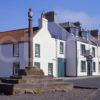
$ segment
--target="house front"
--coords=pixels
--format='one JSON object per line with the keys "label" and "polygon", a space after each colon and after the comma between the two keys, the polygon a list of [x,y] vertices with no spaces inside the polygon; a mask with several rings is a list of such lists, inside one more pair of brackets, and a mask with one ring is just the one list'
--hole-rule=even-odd
{"label": "house front", "polygon": [[[28,41],[25,35],[27,33],[27,29],[20,29],[22,30],[17,30],[5,32],[0,32],[0,77],[5,77],[15,75],[19,74],[18,73],[18,69],[20,68],[22,69],[26,67],[27,65],[28,67],[28,44],[27,40]],[[25,37],[23,40],[22,38],[25,36]]]}
{"label": "house front", "polygon": [[66,72],[67,76],[87,76],[100,75],[100,52],[99,54],[100,49],[99,40],[94,37],[91,35],[91,31],[83,30],[82,27],[81,27],[79,22],[75,23],[68,23],[70,22],[61,24],[62,28],[63,27],[70,33],[66,41],[66,50],[67,68]]}

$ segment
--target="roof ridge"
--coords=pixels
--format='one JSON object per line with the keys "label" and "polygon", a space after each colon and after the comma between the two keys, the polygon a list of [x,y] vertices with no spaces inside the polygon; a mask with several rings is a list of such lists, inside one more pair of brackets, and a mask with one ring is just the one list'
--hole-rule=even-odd
{"label": "roof ridge", "polygon": [[64,32],[68,32],[69,31],[65,30],[65,28],[64,28],[60,25],[56,23],[55,23],[57,26],[61,28]]}
{"label": "roof ridge", "polygon": [[1,31],[0,33],[11,32],[23,30],[28,29],[26,28],[19,28],[21,29],[17,29],[5,31]]}
{"label": "roof ridge", "polygon": [[[1,31],[0,33],[11,32],[24,30],[27,30],[29,28],[19,28],[21,29],[17,29],[5,31]],[[34,27],[32,28],[38,28],[38,26]]]}

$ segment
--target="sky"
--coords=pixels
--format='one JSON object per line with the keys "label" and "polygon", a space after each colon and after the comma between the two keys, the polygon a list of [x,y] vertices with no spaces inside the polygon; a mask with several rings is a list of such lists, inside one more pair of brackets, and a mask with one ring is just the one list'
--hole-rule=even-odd
{"label": "sky", "polygon": [[57,22],[65,22],[69,21],[71,22],[80,21],[83,26],[84,27],[88,29],[99,29],[100,31],[100,0],[0,0],[0,31],[5,31],[28,27],[28,22],[27,13],[29,8],[32,8],[33,12],[33,26],[37,26],[38,24],[38,20],[42,12],[45,12],[54,10],[56,12],[57,16]]}

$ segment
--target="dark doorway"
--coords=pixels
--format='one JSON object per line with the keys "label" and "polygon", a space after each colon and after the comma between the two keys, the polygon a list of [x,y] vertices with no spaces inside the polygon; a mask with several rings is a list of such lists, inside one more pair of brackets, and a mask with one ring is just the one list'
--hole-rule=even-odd
{"label": "dark doorway", "polygon": [[18,76],[18,72],[20,68],[20,64],[17,62],[15,63],[13,63],[13,74],[14,76]]}
{"label": "dark doorway", "polygon": [[87,76],[92,76],[92,61],[87,61]]}

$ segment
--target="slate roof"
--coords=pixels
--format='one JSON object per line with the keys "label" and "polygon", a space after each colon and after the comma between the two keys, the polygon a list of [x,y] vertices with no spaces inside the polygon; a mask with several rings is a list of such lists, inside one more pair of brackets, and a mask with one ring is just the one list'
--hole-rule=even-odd
{"label": "slate roof", "polygon": [[63,27],[69,27],[76,28],[80,28],[73,23],[69,22],[63,22],[65,23],[61,23],[59,24]]}
{"label": "slate roof", "polygon": [[[95,45],[98,46],[96,45],[100,46],[100,33],[97,32],[99,31],[95,30],[91,31],[91,33],[89,35],[88,40],[89,40],[88,42],[86,38],[83,38],[79,36],[80,37],[75,37],[76,40],[81,42],[88,43],[93,44],[91,45]],[[66,27],[71,27],[78,28],[75,24],[75,23],[66,22],[64,23],[60,23],[60,25],[66,29]],[[83,28],[82,31],[85,31]],[[98,33],[99,34],[99,38],[98,35]],[[99,39],[99,40],[98,41],[98,39]]]}
{"label": "slate roof", "polygon": [[66,40],[68,35],[69,35],[69,32],[68,32],[62,27],[58,24],[53,22],[49,22],[48,24],[48,28],[50,33],[52,37],[53,38],[62,40]]}

